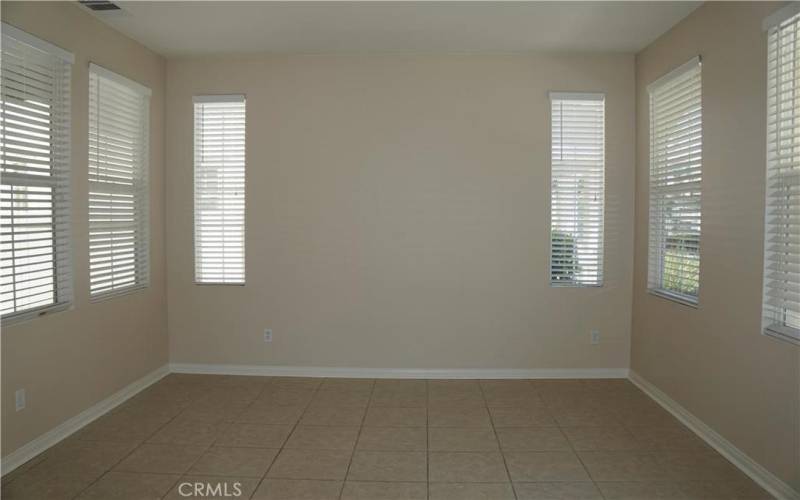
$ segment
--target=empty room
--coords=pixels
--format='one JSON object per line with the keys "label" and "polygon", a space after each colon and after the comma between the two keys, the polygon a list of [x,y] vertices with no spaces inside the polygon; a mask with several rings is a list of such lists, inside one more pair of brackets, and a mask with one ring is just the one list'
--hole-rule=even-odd
{"label": "empty room", "polygon": [[1,450],[2,500],[755,500],[800,500],[800,2],[254,1],[3,1],[0,7],[0,176]]}

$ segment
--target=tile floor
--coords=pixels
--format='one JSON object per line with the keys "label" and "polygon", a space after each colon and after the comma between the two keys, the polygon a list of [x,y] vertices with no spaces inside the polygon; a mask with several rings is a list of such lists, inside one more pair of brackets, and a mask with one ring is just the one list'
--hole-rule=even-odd
{"label": "tile floor", "polygon": [[772,498],[626,380],[386,380],[243,377],[172,374],[4,478],[1,493],[4,500],[242,498],[265,500],[366,500],[691,499],[759,499]]}

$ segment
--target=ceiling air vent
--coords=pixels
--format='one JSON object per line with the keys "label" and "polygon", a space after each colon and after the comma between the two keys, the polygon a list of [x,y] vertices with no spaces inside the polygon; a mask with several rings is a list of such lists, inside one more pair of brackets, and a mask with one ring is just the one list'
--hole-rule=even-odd
{"label": "ceiling air vent", "polygon": [[79,0],[79,4],[80,3],[85,6],[94,11],[107,11],[120,10],[120,7],[110,1],[106,0]]}

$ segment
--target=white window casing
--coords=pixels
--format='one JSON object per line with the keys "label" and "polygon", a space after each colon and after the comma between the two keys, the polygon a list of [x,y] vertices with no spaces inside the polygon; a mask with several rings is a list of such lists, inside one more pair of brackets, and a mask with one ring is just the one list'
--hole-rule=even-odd
{"label": "white window casing", "polygon": [[768,77],[766,187],[764,252],[764,270],[762,330],[765,334],[795,343],[800,345],[800,9],[797,4],[791,4],[769,18],[765,24],[768,34]]}
{"label": "white window casing", "polygon": [[246,102],[244,95],[208,95],[194,97],[194,238],[195,284],[208,284],[243,285],[245,281],[245,230]]}
{"label": "white window casing", "polygon": [[605,161],[605,97],[600,93],[551,92],[551,171],[550,286],[603,286],[604,207]]}
{"label": "white window casing", "polygon": [[70,220],[70,95],[71,67],[74,61],[73,54],[3,22],[0,67],[0,157],[0,309],[3,326],[71,307],[73,298]]}
{"label": "white window casing", "polygon": [[89,263],[90,297],[92,301],[102,300],[149,286],[149,116],[150,90],[142,85],[94,64],[90,64],[89,79]]}
{"label": "white window casing", "polygon": [[702,90],[700,57],[695,57],[648,86],[650,109],[649,234],[648,257],[648,289],[651,293],[693,306],[698,305],[700,286],[701,202],[702,167]]}

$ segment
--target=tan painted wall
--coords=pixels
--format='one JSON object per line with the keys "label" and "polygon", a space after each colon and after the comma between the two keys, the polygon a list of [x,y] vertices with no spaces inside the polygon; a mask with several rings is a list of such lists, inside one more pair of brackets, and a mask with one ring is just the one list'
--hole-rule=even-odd
{"label": "tan painted wall", "polygon": [[[167,117],[167,205],[169,330],[172,362],[184,363],[417,368],[624,368],[628,366],[632,273],[632,237],[634,137],[634,60],[632,55],[428,56],[303,56],[168,60]],[[606,287],[595,289],[553,289],[548,286],[549,108],[547,90],[603,91],[607,93],[607,200]],[[247,283],[245,287],[193,285],[192,228],[192,94],[244,92],[247,96]],[[589,344],[589,329],[600,328],[604,340],[597,347]],[[274,328],[273,344],[262,342],[263,328]]]}
{"label": "tan painted wall", "polygon": [[[9,453],[167,362],[168,358],[165,291],[163,158],[165,62],[162,58],[97,21],[74,2],[48,3],[2,2],[2,20],[74,53],[76,59],[72,69],[72,222],[75,308],[2,329],[2,456]],[[88,61],[96,62],[152,88],[151,109],[150,207],[151,213],[151,284],[148,289],[90,305],[88,295],[88,210],[86,201],[88,188]],[[27,408],[19,413],[14,411],[14,390],[24,387],[27,391]]]}
{"label": "tan painted wall", "polygon": [[[775,3],[709,3],[704,5],[637,56],[637,104],[636,247],[632,352],[632,368],[794,488],[800,491],[800,348],[760,335],[765,171],[766,103],[766,36],[761,27],[762,19],[780,6]],[[648,98],[645,86],[660,76],[699,53],[702,57],[704,139],[700,306],[695,310],[646,293],[648,198]]]}

